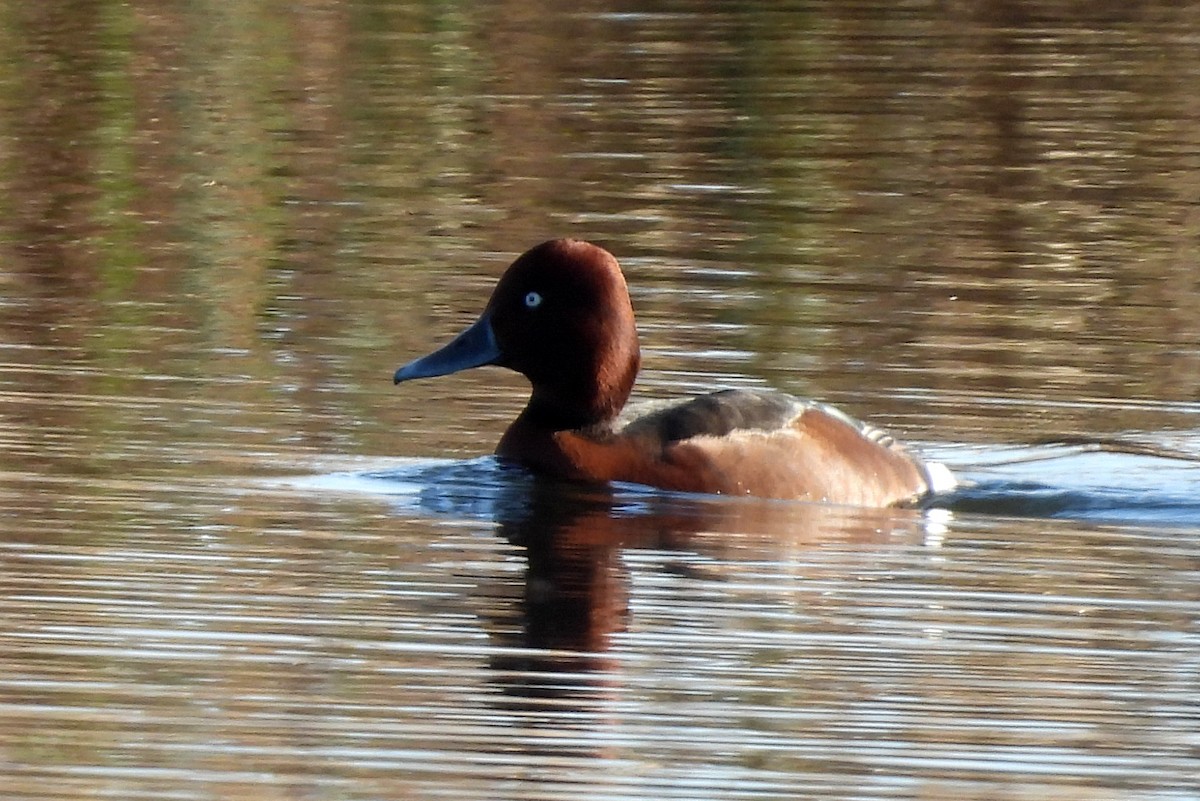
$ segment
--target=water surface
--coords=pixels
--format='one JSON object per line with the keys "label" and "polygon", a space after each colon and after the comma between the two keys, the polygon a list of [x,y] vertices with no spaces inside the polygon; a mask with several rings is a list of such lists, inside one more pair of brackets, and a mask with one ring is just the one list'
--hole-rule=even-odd
{"label": "water surface", "polygon": [[[1200,783],[1200,424],[1200,324],[1196,11],[1173,4],[731,4],[690,1],[665,4],[200,3],[185,10],[144,3],[0,3],[0,770],[6,798],[513,798],[1193,798]],[[487,455],[527,393],[521,378],[493,369],[392,388],[394,367],[438,345],[476,316],[497,276],[520,250],[555,234],[590,237],[618,253],[632,288],[644,350],[637,398],[667,397],[719,386],[771,386],[837,403],[952,465],[965,486],[923,510],[878,511],[564,486],[501,467]]]}

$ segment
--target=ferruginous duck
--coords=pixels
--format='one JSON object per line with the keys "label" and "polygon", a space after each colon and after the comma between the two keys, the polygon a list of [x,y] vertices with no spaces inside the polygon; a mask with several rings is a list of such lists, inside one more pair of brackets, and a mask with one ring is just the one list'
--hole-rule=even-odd
{"label": "ferruginous duck", "polygon": [[654,402],[626,407],[640,364],[638,337],[626,281],[613,254],[587,241],[558,239],[540,244],[519,257],[501,277],[479,319],[442,348],[395,371],[395,383],[438,376],[485,365],[503,366],[523,374],[533,385],[528,404],[502,436],[495,453],[540,473],[589,482],[630,482],[676,491],[738,495],[880,507],[910,504],[955,485],[949,470],[937,463],[924,462],[885,433],[827,405],[772,390],[728,389],[669,402]]}

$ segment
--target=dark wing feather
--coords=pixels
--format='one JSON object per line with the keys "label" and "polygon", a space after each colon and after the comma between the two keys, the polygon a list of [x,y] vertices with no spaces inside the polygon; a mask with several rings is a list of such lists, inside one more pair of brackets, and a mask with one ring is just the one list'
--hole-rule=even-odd
{"label": "dark wing feather", "polygon": [[625,437],[657,441],[661,446],[699,436],[719,437],[741,430],[775,431],[787,425],[806,408],[815,404],[777,391],[765,390],[729,389],[666,404],[648,404],[632,408],[618,421],[619,433]]}

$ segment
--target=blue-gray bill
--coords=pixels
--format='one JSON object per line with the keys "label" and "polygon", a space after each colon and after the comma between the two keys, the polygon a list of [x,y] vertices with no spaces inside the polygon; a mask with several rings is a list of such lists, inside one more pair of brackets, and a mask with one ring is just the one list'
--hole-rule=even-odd
{"label": "blue-gray bill", "polygon": [[489,315],[485,314],[443,347],[400,368],[394,373],[394,383],[398,384],[404,381],[446,375],[463,370],[495,363],[501,355],[492,328]]}

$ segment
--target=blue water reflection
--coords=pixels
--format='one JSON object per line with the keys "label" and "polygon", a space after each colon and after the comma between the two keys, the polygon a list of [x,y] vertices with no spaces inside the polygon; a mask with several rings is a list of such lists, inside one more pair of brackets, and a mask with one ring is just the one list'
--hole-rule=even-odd
{"label": "blue water reflection", "polygon": [[[953,491],[929,500],[923,508],[963,513],[1176,527],[1200,526],[1200,459],[1184,451],[1142,442],[1126,444],[1067,444],[1016,447],[928,446],[926,453],[948,464],[962,484]],[[514,523],[529,514],[530,497],[537,492],[559,492],[564,502],[586,500],[600,505],[615,519],[661,516],[728,516],[751,509],[780,521],[834,515],[830,510],[814,511],[814,505],[666,492],[625,483],[611,488],[590,487],[538,478],[520,467],[487,456],[466,460],[412,460],[388,469],[326,475],[320,481],[330,487],[391,496],[398,512]],[[848,509],[837,512],[844,519]]]}
{"label": "blue water reflection", "polygon": [[1098,444],[1067,444],[997,448],[962,447],[945,454],[959,463],[964,484],[938,501],[937,505],[958,512],[1033,518],[1050,518],[1116,524],[1173,527],[1200,527],[1200,455],[1139,442]]}

